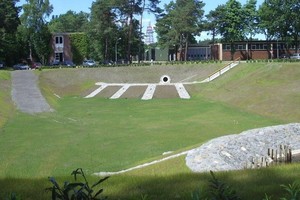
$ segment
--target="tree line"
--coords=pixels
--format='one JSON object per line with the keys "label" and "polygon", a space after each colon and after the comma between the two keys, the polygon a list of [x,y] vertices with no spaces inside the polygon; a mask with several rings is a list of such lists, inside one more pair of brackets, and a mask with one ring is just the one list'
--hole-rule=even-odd
{"label": "tree line", "polygon": [[144,50],[149,47],[143,42],[144,35],[142,31],[143,25],[143,18],[146,12],[154,14],[157,22],[155,28],[157,35],[157,46],[164,48],[172,48],[179,52],[180,57],[175,59],[185,60],[188,45],[197,43],[197,37],[206,30],[211,36],[211,43],[215,43],[216,39],[230,44],[232,55],[235,53],[235,41],[253,41],[256,34],[263,34],[268,41],[275,40],[284,41],[287,49],[291,45],[295,45],[297,51],[300,34],[300,0],[265,0],[261,5],[257,5],[257,0],[248,0],[243,6],[238,0],[229,0],[224,4],[204,15],[205,2],[198,0],[175,0],[161,7],[160,0],[95,0],[90,7],[90,13],[69,11],[60,15],[51,17],[53,7],[48,0],[41,1],[37,0],[26,0],[25,4],[18,6],[19,0],[1,0],[0,5],[0,59],[11,65],[23,59],[39,61],[46,64],[51,53],[50,42],[53,33],[71,33],[78,32],[85,33],[87,37],[87,49],[85,57],[101,61],[114,60],[116,53],[131,63],[133,57],[142,60]]}

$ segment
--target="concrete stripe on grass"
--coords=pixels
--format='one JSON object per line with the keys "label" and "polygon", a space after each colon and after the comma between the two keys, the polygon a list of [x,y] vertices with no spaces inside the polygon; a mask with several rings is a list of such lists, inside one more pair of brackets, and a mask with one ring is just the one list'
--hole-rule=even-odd
{"label": "concrete stripe on grass", "polygon": [[149,84],[142,98],[142,100],[148,100],[152,99],[156,88],[156,84]]}
{"label": "concrete stripe on grass", "polygon": [[124,84],[123,87],[120,88],[114,95],[109,98],[111,99],[117,99],[121,97],[127,90],[131,85],[129,84]]}
{"label": "concrete stripe on grass", "polygon": [[169,156],[164,158],[147,163],[140,165],[127,169],[115,172],[100,172],[94,173],[94,175],[101,176],[107,176],[120,174],[124,173],[138,169],[139,169],[152,165],[168,160],[179,157],[185,155],[187,155],[189,151],[185,151],[183,152]]}
{"label": "concrete stripe on grass", "polygon": [[186,90],[183,84],[182,83],[179,83],[175,84],[176,89],[180,97],[180,98],[185,99],[190,99],[190,95],[189,94]]}
{"label": "concrete stripe on grass", "polygon": [[100,85],[100,87],[85,97],[86,98],[91,98],[95,96],[99,93],[108,86],[107,85],[107,84],[104,83]]}

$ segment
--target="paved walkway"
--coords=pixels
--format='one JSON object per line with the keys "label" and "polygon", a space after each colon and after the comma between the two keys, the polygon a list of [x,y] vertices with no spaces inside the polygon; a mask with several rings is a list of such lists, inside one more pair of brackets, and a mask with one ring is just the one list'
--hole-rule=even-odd
{"label": "paved walkway", "polygon": [[37,83],[38,79],[34,72],[30,70],[18,70],[12,72],[12,98],[18,109],[23,112],[26,113],[32,114],[44,112],[52,112],[53,110],[42,95]]}

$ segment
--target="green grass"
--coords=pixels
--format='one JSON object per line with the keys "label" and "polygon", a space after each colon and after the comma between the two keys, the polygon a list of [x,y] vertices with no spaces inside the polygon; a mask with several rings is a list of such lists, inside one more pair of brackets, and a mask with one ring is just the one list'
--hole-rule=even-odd
{"label": "green grass", "polygon": [[195,86],[197,91],[195,92],[196,96],[202,96],[218,102],[222,102],[231,106],[237,107],[237,108],[268,117],[280,119],[289,122],[299,122],[300,116],[300,109],[299,105],[300,99],[300,76],[299,63],[267,63],[263,62],[261,63],[241,64],[230,72],[220,77],[215,81],[205,85]]}
{"label": "green grass", "polygon": [[[96,69],[54,70],[45,70],[37,72],[43,92],[56,111],[52,113],[29,115],[16,112],[6,114],[5,123],[0,130],[0,198],[13,191],[21,195],[23,199],[50,199],[50,195],[43,190],[52,184],[46,180],[48,176],[56,176],[61,182],[72,179],[70,172],[79,167],[83,168],[87,174],[103,171],[117,171],[163,157],[162,153],[168,151],[178,152],[197,147],[208,140],[222,135],[238,133],[248,129],[299,121],[299,64],[291,63],[275,63],[271,64],[255,63],[253,64],[243,64],[211,83],[194,85],[188,88],[192,95],[192,100],[170,99],[156,99],[149,101],[142,101],[138,99],[125,99],[111,100],[100,98],[83,99],[82,96],[87,87],[92,87],[93,81],[101,81],[101,77],[106,77],[108,81],[134,82],[134,69],[112,68],[114,75],[112,79],[108,79],[110,68]],[[105,193],[112,199],[141,199],[142,194],[150,199],[189,199],[193,190],[206,187],[210,178],[208,174],[192,174],[185,165],[184,156],[124,174],[111,177],[104,185]],[[299,165],[284,166],[260,170],[247,170],[217,173],[217,177],[228,183],[238,190],[240,195],[244,199],[262,199],[265,192],[269,194],[281,194],[279,184],[291,183],[300,175]],[[195,67],[190,68],[182,66],[172,72],[172,78],[180,80],[184,79],[183,74],[208,74],[216,70],[204,66],[202,70]],[[155,81],[155,77],[166,73],[166,69],[156,68],[137,68],[139,80]],[[0,87],[0,94],[10,94],[10,90]],[[12,106],[11,100],[5,103],[1,99],[0,106]],[[6,85],[10,74],[3,75]],[[98,177],[88,176],[92,181],[96,181]],[[195,79],[201,79],[203,75],[198,75]],[[53,94],[58,94],[63,98],[58,98]],[[151,78],[147,80],[147,73]]]}
{"label": "green grass", "polygon": [[176,99],[146,101],[125,99],[116,101],[96,98],[88,99],[67,97],[60,100],[58,110],[54,113],[29,116],[25,114],[19,114],[7,123],[0,137],[0,157],[3,162],[0,163],[0,177],[34,177],[41,178],[50,175],[60,176],[77,167],[82,167],[89,173],[101,171],[116,171],[128,168],[160,156],[165,151],[178,151],[196,146],[212,138],[228,134],[237,133],[248,129],[277,124],[281,122],[244,112],[198,98],[187,101]]}
{"label": "green grass", "polygon": [[12,104],[10,95],[11,93],[11,81],[10,72],[2,70],[0,70],[0,127],[1,127],[6,123],[7,119],[11,117],[14,111],[14,109],[13,104]]}

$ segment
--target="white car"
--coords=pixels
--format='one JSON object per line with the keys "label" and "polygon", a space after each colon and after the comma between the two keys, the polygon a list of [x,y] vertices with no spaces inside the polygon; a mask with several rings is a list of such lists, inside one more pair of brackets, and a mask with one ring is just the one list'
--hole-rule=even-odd
{"label": "white car", "polygon": [[290,59],[300,59],[300,53],[293,53],[290,57]]}
{"label": "white car", "polygon": [[95,66],[96,64],[97,63],[93,60],[84,60],[83,62],[83,66]]}

